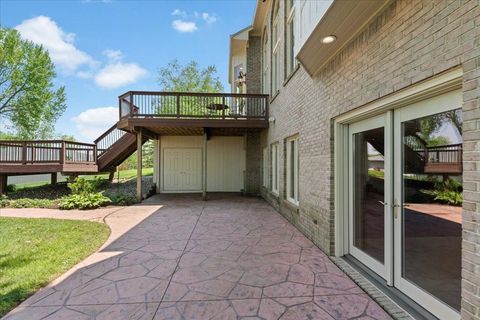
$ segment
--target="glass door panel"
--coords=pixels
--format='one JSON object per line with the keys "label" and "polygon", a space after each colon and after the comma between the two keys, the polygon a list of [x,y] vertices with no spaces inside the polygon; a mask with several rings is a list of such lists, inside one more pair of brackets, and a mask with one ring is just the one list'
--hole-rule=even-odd
{"label": "glass door panel", "polygon": [[390,143],[386,143],[391,137],[386,114],[349,125],[349,170],[350,174],[349,183],[350,193],[349,202],[349,240],[350,254],[388,281],[387,269],[391,264],[390,260],[391,250],[386,250],[392,241],[385,238],[387,230],[385,226],[391,222],[389,215],[390,209],[388,205],[390,196],[389,178],[391,174],[390,165]]}
{"label": "glass door panel", "polygon": [[441,319],[460,319],[461,285],[462,201],[462,174],[463,170],[462,159],[462,127],[463,121],[461,109],[462,98],[460,91],[454,91],[396,110],[394,114],[394,200],[394,285],[437,317]]}
{"label": "glass door panel", "polygon": [[441,300],[455,309],[460,310],[461,282],[461,260],[462,164],[461,110],[454,110],[402,122],[403,159],[402,166],[403,209],[402,220],[403,227],[402,252],[403,259],[402,272],[403,277]]}
{"label": "glass door panel", "polygon": [[384,209],[385,196],[384,173],[385,164],[384,153],[384,127],[353,134],[353,182],[354,186],[353,201],[353,245],[382,264],[384,263],[384,240],[385,228]]}

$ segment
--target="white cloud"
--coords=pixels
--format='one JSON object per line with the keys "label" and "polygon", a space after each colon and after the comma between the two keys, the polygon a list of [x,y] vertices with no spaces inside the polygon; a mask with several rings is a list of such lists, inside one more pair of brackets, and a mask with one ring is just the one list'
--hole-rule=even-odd
{"label": "white cloud", "polygon": [[107,49],[103,51],[103,54],[112,62],[120,61],[123,57],[123,53],[119,50],[115,50]]}
{"label": "white cloud", "polygon": [[180,16],[184,18],[187,16],[187,13],[184,11],[177,9],[176,9],[170,14],[173,16]]}
{"label": "white cloud", "polygon": [[208,13],[207,12],[203,12],[202,15],[202,19],[208,24],[212,24],[216,22],[217,20],[216,16]]}
{"label": "white cloud", "polygon": [[99,86],[106,89],[112,89],[124,86],[133,83],[137,81],[148,72],[135,63],[124,63],[119,61],[117,62],[112,62],[108,64],[97,73],[94,78],[95,83]]}
{"label": "white cloud", "polygon": [[118,108],[112,107],[102,107],[98,108],[94,108],[88,109],[82,112],[78,115],[72,118],[78,132],[81,136],[81,138],[91,141],[95,140],[97,138],[111,126],[118,121]]}
{"label": "white cloud", "polygon": [[180,20],[174,20],[172,23],[172,27],[176,30],[182,33],[190,33],[196,31],[198,28],[195,22],[191,22]]}
{"label": "white cloud", "polygon": [[68,72],[72,72],[84,65],[93,66],[97,63],[93,58],[86,53],[76,48],[74,44],[75,40],[75,34],[71,33],[65,33],[50,17],[42,16],[38,16],[31,19],[25,20],[19,25],[15,27],[20,33],[23,38],[44,46],[48,51],[53,62],[64,71]]}
{"label": "white cloud", "polygon": [[93,78],[94,74],[93,72],[89,71],[78,71],[76,74],[76,76],[82,79],[89,79]]}

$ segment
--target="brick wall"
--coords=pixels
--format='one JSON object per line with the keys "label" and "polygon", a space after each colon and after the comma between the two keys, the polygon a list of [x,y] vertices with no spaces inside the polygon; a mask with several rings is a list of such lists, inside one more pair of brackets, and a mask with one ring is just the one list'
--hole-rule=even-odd
{"label": "brick wall", "polygon": [[250,36],[249,39],[247,49],[247,64],[246,73],[247,71],[246,79],[247,93],[256,94],[261,92],[261,38],[257,36]]}
{"label": "brick wall", "polygon": [[[299,197],[300,205],[298,209],[285,204],[284,195],[285,186],[285,151],[281,147],[279,163],[283,173],[280,177],[280,198],[275,197],[266,189],[262,187],[262,195],[268,201],[326,252],[332,254],[334,249],[333,150],[333,135],[332,118],[367,103],[455,67],[461,66],[464,72],[463,95],[464,126],[463,130],[464,146],[464,171],[463,258],[462,319],[480,319],[480,65],[480,5],[478,0],[464,1],[415,1],[399,0],[394,2],[374,19],[364,31],[354,39],[324,67],[318,76],[311,78],[301,66],[270,104],[270,115],[275,118],[275,123],[261,135],[261,148],[268,146],[273,142],[280,142],[283,146],[286,137],[299,133]],[[284,70],[280,70],[281,78],[285,79]],[[283,4],[280,8],[280,16],[284,11]],[[284,39],[279,43],[283,47]]]}

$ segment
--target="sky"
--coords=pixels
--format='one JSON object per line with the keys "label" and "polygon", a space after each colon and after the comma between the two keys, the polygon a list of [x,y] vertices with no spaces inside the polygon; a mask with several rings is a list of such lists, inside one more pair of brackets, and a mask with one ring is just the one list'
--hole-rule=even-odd
{"label": "sky", "polygon": [[229,35],[251,24],[255,7],[255,0],[178,1],[168,0],[48,0],[0,0],[0,27],[16,28],[24,38],[42,45],[48,50],[57,71],[55,86],[65,86],[67,97],[67,109],[56,125],[56,133],[72,135],[79,141],[90,142],[115,123],[118,119],[118,95],[130,90],[159,90],[157,71],[175,58],[184,64],[194,59],[202,66],[215,65],[224,87],[228,91],[228,69]]}

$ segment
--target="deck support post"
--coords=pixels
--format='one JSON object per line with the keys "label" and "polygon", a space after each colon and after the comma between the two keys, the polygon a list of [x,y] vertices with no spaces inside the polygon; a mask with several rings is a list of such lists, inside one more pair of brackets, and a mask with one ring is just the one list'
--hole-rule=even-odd
{"label": "deck support post", "polygon": [[55,172],[56,173],[51,173],[51,185],[56,185],[57,183],[57,173]]}
{"label": "deck support post", "polygon": [[203,176],[202,183],[203,181],[202,192],[202,198],[205,202],[207,199],[207,146],[208,136],[206,131],[204,131],[203,140],[203,158],[202,162],[203,168],[202,172]]}
{"label": "deck support post", "polygon": [[112,170],[112,171],[109,172],[109,176],[108,178],[109,182],[112,182],[114,178],[115,173],[116,172]]}
{"label": "deck support post", "polygon": [[4,174],[0,174],[0,195],[6,194],[7,190],[7,184],[8,176]]}
{"label": "deck support post", "polygon": [[140,127],[137,132],[137,179],[136,183],[137,193],[136,197],[139,202],[142,200],[142,130]]}

